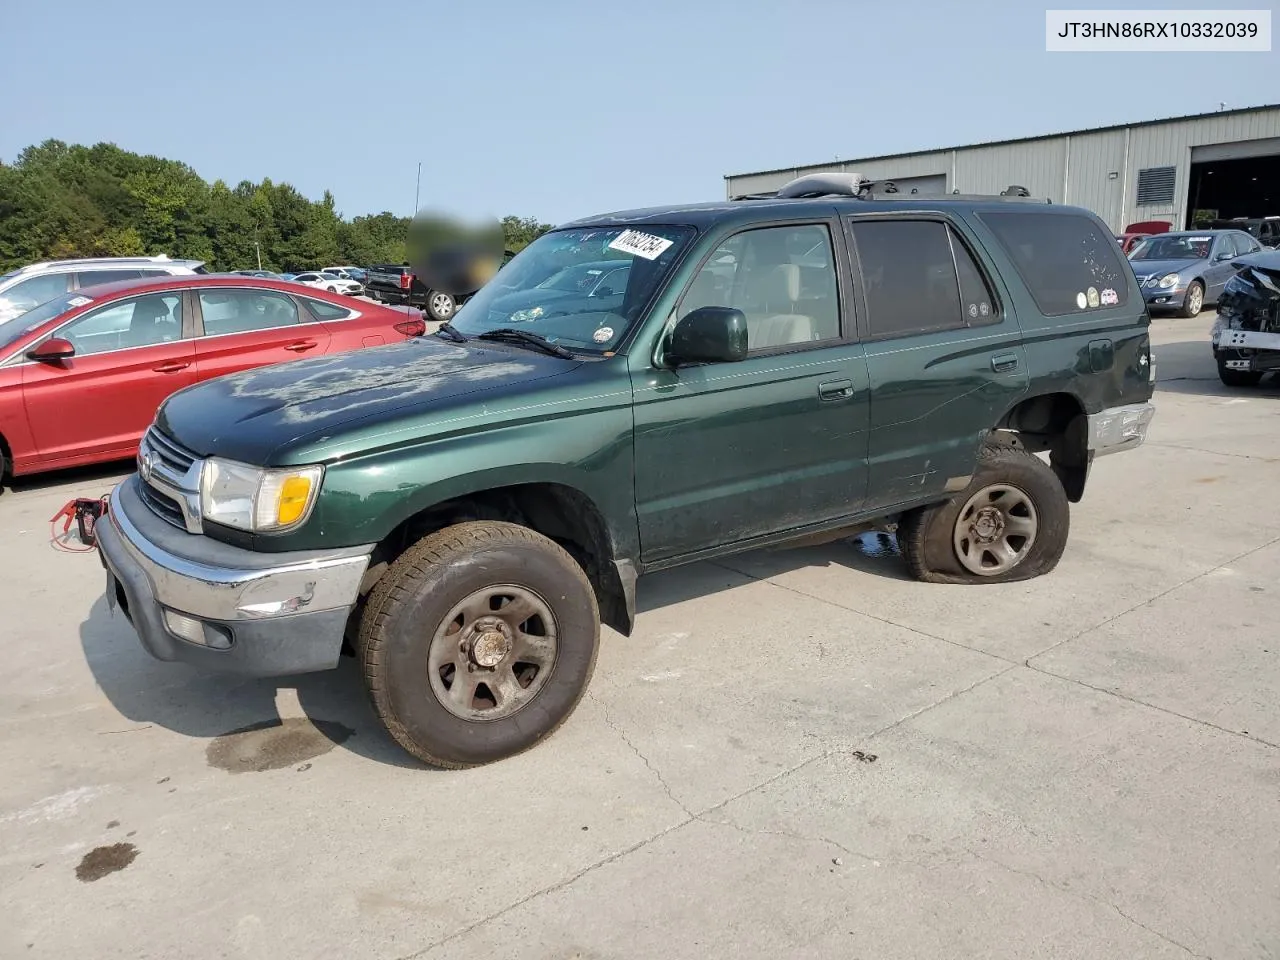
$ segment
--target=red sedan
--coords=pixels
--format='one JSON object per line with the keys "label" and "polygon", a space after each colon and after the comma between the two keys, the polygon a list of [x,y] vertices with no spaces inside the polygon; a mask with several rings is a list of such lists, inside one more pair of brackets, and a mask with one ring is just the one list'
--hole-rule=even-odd
{"label": "red sedan", "polygon": [[132,457],[161,402],[173,392],[201,381],[253,367],[404,340],[426,332],[422,316],[280,281],[249,277],[207,275],[124,281],[66,294],[0,324],[0,478]]}

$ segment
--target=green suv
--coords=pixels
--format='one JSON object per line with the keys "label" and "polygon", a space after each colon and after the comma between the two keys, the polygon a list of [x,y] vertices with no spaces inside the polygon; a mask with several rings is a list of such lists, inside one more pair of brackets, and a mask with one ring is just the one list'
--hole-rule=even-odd
{"label": "green suv", "polygon": [[[537,744],[567,719],[584,694],[596,661],[601,624],[631,634],[637,576],[714,556],[872,529],[896,531],[904,563],[920,581],[990,585],[1051,572],[1066,547],[1071,503],[1080,501],[1095,457],[1140,445],[1152,416],[1153,371],[1144,299],[1107,226],[1090,212],[1016,196],[908,198],[874,192],[854,175],[799,179],[771,196],[610,214],[569,223],[535,240],[434,334],[396,345],[247,371],[185,389],[166,400],[139,449],[139,470],[113,490],[97,532],[110,603],[121,607],[154,657],[259,676],[333,669],[345,651],[358,658],[373,705],[392,737],[420,760],[458,768],[502,759]],[[582,275],[576,292],[548,279]]]}

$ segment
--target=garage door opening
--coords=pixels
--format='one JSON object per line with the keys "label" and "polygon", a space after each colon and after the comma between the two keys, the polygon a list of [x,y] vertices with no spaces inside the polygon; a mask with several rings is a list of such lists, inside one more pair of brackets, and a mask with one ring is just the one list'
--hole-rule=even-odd
{"label": "garage door opening", "polygon": [[1186,219],[1189,228],[1200,227],[1215,219],[1253,218],[1280,215],[1280,154],[1239,159],[1219,160],[1191,164]]}

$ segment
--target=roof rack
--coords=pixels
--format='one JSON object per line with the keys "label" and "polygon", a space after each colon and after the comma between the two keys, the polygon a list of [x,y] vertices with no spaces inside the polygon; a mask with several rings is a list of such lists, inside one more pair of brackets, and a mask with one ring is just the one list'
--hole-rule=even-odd
{"label": "roof rack", "polygon": [[30,272],[56,265],[61,266],[70,266],[86,264],[99,264],[104,263],[117,264],[175,262],[166,254],[150,256],[105,257],[77,258],[43,261],[26,265],[18,269],[16,273]]}
{"label": "roof rack", "polygon": [[1049,204],[1051,200],[1033,198],[1026,186],[1010,185],[998,195],[962,194],[956,189],[951,194],[933,195],[920,195],[914,187],[909,194],[902,194],[897,184],[890,180],[875,182],[856,173],[831,172],[814,174],[793,179],[772,193],[759,193],[734,196],[732,201],[771,199],[810,199],[826,197],[847,197],[866,200],[912,196],[933,201],[940,200],[1020,200]]}

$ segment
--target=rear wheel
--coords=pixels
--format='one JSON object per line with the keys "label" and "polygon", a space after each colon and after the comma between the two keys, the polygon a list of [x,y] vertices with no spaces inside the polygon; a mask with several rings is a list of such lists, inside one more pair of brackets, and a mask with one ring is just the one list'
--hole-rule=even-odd
{"label": "rear wheel", "polygon": [[1069,528],[1070,510],[1066,494],[1054,473],[1041,459],[1020,448],[990,443],[983,448],[970,486],[949,501],[915,510],[904,517],[899,528],[899,546],[913,576],[924,581],[939,583],[999,583],[1030,579],[1054,570],[1065,549]]}
{"label": "rear wheel", "polygon": [[1258,385],[1264,375],[1260,372],[1230,369],[1226,366],[1228,360],[1240,358],[1237,351],[1220,351],[1217,358],[1218,375],[1223,384],[1230,387],[1252,387]]}
{"label": "rear wheel", "polygon": [[1183,318],[1194,318],[1202,311],[1204,303],[1204,287],[1199,281],[1192,281],[1187,290],[1182,307],[1179,311],[1179,316]]}
{"label": "rear wheel", "polygon": [[428,296],[426,304],[426,311],[432,320],[440,322],[449,320],[456,311],[456,300],[449,294],[437,291],[431,291]]}
{"label": "rear wheel", "polygon": [[595,666],[599,639],[599,616],[594,591],[580,566],[557,544],[528,528],[503,522],[464,522],[426,536],[395,561],[373,590],[361,620],[358,653],[374,709],[391,736],[411,754],[432,765],[453,768],[474,766],[506,758],[532,747],[553,733],[572,713],[583,696]]}

